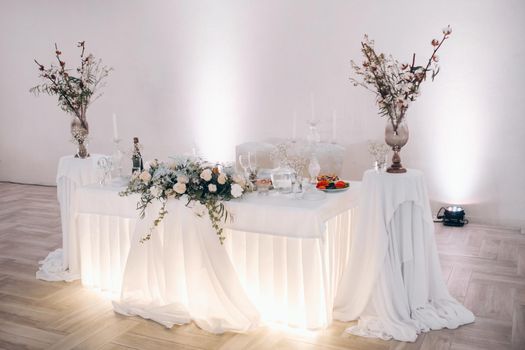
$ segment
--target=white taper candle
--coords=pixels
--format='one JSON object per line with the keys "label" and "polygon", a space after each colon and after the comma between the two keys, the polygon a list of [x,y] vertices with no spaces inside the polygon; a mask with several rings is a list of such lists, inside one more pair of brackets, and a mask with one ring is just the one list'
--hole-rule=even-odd
{"label": "white taper candle", "polygon": [[296,140],[297,128],[297,112],[298,111],[294,110],[293,118],[292,133],[292,140],[294,141]]}
{"label": "white taper candle", "polygon": [[311,111],[311,115],[310,122],[314,122],[315,120],[315,109],[314,100],[314,96],[313,92],[310,93]]}
{"label": "white taper candle", "polygon": [[118,140],[119,139],[118,136],[117,119],[117,117],[115,113],[114,112],[112,116],[113,128],[113,136],[114,140]]}
{"label": "white taper candle", "polygon": [[337,114],[336,110],[333,110],[332,123],[332,143],[336,143],[336,138],[337,120]]}

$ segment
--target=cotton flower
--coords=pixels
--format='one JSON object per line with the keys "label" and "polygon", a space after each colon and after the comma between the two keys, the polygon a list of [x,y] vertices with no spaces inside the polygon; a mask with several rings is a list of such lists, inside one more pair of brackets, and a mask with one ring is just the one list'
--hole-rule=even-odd
{"label": "cotton flower", "polygon": [[144,172],[140,173],[139,177],[144,183],[148,183],[151,179],[151,174],[147,171],[142,171]]}
{"label": "cotton flower", "polygon": [[400,90],[404,93],[409,93],[410,91],[410,84],[404,83],[403,82],[400,86]]}
{"label": "cotton flower", "polygon": [[214,184],[209,184],[208,187],[209,192],[213,193],[217,191],[217,186]]}
{"label": "cotton flower", "polygon": [[239,198],[243,193],[243,189],[240,185],[236,183],[237,184],[233,184],[231,188],[231,193],[234,198]]}
{"label": "cotton flower", "polygon": [[443,34],[446,35],[450,35],[452,33],[452,29],[450,25],[446,26],[448,27],[443,28]]}
{"label": "cotton flower", "polygon": [[177,182],[173,187],[173,189],[176,193],[181,194],[185,193],[187,188],[185,183]]}
{"label": "cotton flower", "polygon": [[177,181],[178,183],[187,184],[189,181],[188,177],[184,175],[181,175],[177,176]]}
{"label": "cotton flower", "polygon": [[221,173],[221,175],[220,173],[217,180],[219,184],[223,185],[225,184],[227,180],[227,176],[225,174]]}
{"label": "cotton flower", "polygon": [[201,172],[200,177],[200,178],[206,181],[210,181],[212,178],[212,173],[211,169],[205,169]]}

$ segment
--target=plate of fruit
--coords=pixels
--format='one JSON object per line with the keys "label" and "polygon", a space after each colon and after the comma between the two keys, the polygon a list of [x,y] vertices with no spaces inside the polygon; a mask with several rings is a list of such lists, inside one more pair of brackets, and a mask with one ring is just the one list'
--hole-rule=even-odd
{"label": "plate of fruit", "polygon": [[334,175],[322,175],[318,177],[317,186],[316,184],[317,189],[326,192],[338,192],[345,191],[349,188],[350,184],[346,181],[340,180],[338,176]]}

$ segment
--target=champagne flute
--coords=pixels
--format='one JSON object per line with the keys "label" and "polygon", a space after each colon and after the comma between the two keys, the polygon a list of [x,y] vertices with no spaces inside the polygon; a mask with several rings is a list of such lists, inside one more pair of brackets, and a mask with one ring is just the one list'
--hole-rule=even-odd
{"label": "champagne flute", "polygon": [[317,178],[320,172],[321,168],[319,163],[317,159],[317,157],[313,156],[310,161],[308,168],[308,171],[310,176],[310,180],[312,184],[316,184],[317,182]]}
{"label": "champagne flute", "polygon": [[243,170],[243,175],[244,173],[245,178],[247,178],[248,170],[250,166],[249,157],[249,155],[241,154],[238,159],[239,160],[239,164]]}
{"label": "champagne flute", "polygon": [[250,172],[256,172],[257,166],[257,157],[256,153],[248,152],[248,160],[249,168]]}

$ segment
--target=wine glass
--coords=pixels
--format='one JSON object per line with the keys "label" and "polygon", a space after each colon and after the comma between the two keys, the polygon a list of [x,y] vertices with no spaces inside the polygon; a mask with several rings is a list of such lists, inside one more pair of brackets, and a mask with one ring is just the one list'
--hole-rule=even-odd
{"label": "wine glass", "polygon": [[243,170],[243,173],[246,178],[247,178],[248,170],[250,166],[249,157],[249,152],[248,155],[244,154],[239,155],[238,161],[239,159],[239,164]]}
{"label": "wine glass", "polygon": [[310,176],[310,181],[313,185],[317,183],[317,178],[320,172],[321,168],[319,163],[316,157],[314,155],[310,160],[310,162],[308,168],[308,172]]}
{"label": "wine glass", "polygon": [[256,172],[257,166],[257,157],[256,153],[248,152],[248,163],[250,172]]}
{"label": "wine glass", "polygon": [[319,122],[318,120],[311,120],[308,122],[309,128],[309,132],[307,136],[307,141],[312,144],[321,142],[321,137],[319,132],[317,126]]}

